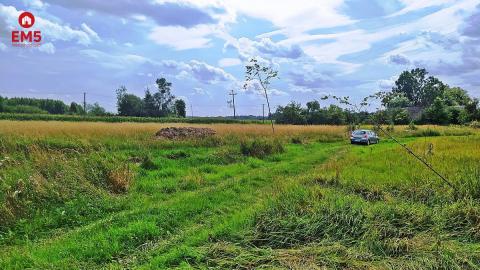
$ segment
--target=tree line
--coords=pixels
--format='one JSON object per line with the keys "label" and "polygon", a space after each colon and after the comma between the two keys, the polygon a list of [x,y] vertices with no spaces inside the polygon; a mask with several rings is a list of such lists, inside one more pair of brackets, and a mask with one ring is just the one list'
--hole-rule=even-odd
{"label": "tree line", "polygon": [[[293,101],[285,106],[278,106],[275,112],[272,116],[277,123],[288,124],[329,124],[340,125],[348,123],[356,123],[365,122],[369,123],[406,124],[412,123],[425,124],[463,124],[480,120],[479,99],[470,97],[464,89],[457,87],[451,87],[434,76],[428,76],[428,72],[424,69],[417,68],[401,73],[391,90],[387,92],[380,92],[365,98],[357,105],[353,104],[348,97],[332,97],[341,105],[349,105],[344,108],[337,105],[332,105],[321,107],[318,100],[307,102],[305,107]],[[379,108],[374,112],[367,112],[366,107],[374,99],[378,99],[383,108]],[[325,97],[321,100],[329,99]]]}
{"label": "tree line", "polygon": [[[123,116],[156,117],[186,117],[186,103],[181,99],[176,99],[171,93],[171,86],[173,85],[164,78],[156,79],[156,91],[152,93],[148,88],[143,98],[128,93],[128,90],[123,86],[116,90],[117,98],[117,105],[118,115]],[[0,113],[44,114],[63,115],[77,115],[100,116],[111,116],[114,114],[108,112],[101,106],[97,103],[87,104],[85,109],[80,103],[72,102],[69,106],[60,100],[29,98],[19,97],[9,98],[0,96]]]}
{"label": "tree line", "polygon": [[[327,124],[340,125],[351,123],[367,122],[371,123],[406,124],[412,123],[423,124],[463,124],[480,120],[479,100],[469,96],[465,90],[459,87],[451,87],[434,76],[429,76],[425,69],[416,68],[402,72],[390,91],[377,93],[365,98],[358,104],[352,103],[349,97],[326,96],[318,100],[307,102],[305,108],[299,103],[293,101],[285,106],[278,106],[274,113],[269,112],[269,118],[280,124],[295,124],[299,125],[308,124]],[[155,90],[146,89],[143,98],[130,93],[123,85],[116,90],[117,106],[118,115],[123,116],[150,117],[186,117],[186,103],[181,99],[176,99],[172,92],[172,83],[163,78],[155,80]],[[86,105],[86,111],[81,104],[73,102],[68,106],[61,100],[28,98],[8,98],[0,96],[0,112],[39,114],[109,116],[114,114],[109,113],[97,103]],[[267,68],[252,60],[247,67],[245,88],[247,83],[257,78],[262,79],[262,86],[268,101],[267,88],[271,79],[276,78],[277,72]],[[367,112],[366,107],[374,99],[383,106],[374,112]],[[339,103],[321,107],[321,101],[332,98]],[[263,79],[260,74],[265,75]]]}
{"label": "tree line", "polygon": [[0,96],[0,113],[13,113],[36,114],[49,114],[60,115],[64,114],[69,115],[83,115],[85,114],[93,116],[105,116],[109,115],[104,108],[97,103],[91,104],[87,104],[86,109],[86,113],[83,106],[73,101],[69,106],[60,100],[18,97],[10,98]]}
{"label": "tree line", "polygon": [[117,98],[117,106],[118,114],[122,116],[154,117],[167,117],[171,116],[182,117],[186,117],[186,103],[181,99],[176,99],[174,95],[171,92],[172,83],[168,82],[165,78],[160,78],[156,80],[156,90],[152,93],[149,88],[145,92],[143,99],[133,94],[129,93],[125,86],[122,86],[116,90]]}

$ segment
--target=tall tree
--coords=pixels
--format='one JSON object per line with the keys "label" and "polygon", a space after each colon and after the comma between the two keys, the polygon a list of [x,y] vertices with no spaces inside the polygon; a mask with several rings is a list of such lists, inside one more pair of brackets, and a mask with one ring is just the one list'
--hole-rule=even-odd
{"label": "tall tree", "polygon": [[249,83],[256,81],[260,84],[260,86],[264,92],[264,95],[266,99],[268,108],[269,116],[271,121],[272,132],[274,133],[274,127],[273,120],[270,116],[271,116],[271,110],[270,103],[268,95],[268,89],[272,79],[278,78],[278,71],[274,70],[272,67],[264,65],[260,63],[253,57],[246,66],[246,70],[245,79],[244,89],[248,88]]}
{"label": "tall tree", "polygon": [[176,101],[175,99],[175,111],[177,116],[180,117],[185,118],[186,116],[186,106],[185,101],[181,99],[177,99]]}
{"label": "tall tree", "polygon": [[132,94],[127,94],[127,89],[123,86],[121,86],[117,91],[117,108],[119,115],[126,116],[142,116],[143,112],[143,100],[140,98]]}
{"label": "tall tree", "polygon": [[447,87],[443,82],[436,78],[432,76],[427,77],[428,73],[425,69],[421,68],[417,68],[410,71],[406,71],[402,72],[398,79],[396,80],[395,85],[392,89],[392,94],[402,94],[410,101],[412,105],[417,106],[426,107],[430,106],[437,97],[443,96],[444,91]]}
{"label": "tall tree", "polygon": [[160,78],[156,80],[156,81],[158,92],[157,92],[153,95],[157,108],[159,108],[156,116],[163,117],[161,116],[166,116],[171,113],[172,113],[173,102],[175,98],[176,97],[171,94],[171,89],[172,83],[168,82],[165,78]]}
{"label": "tall tree", "polygon": [[145,92],[145,95],[143,100],[144,106],[144,112],[145,116],[153,117],[159,114],[159,112],[158,114],[159,109],[156,104],[154,96],[152,95],[149,89],[148,88]]}

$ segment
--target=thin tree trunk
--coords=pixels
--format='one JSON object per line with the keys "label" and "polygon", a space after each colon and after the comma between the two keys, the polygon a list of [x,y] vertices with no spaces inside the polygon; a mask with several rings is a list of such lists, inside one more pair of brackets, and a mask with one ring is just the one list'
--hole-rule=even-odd
{"label": "thin tree trunk", "polygon": [[272,133],[276,132],[275,131],[272,117],[271,116],[271,111],[269,101],[267,90],[262,81],[259,74],[257,72],[257,76],[261,85],[264,90],[267,103],[269,115],[270,121],[271,121]]}

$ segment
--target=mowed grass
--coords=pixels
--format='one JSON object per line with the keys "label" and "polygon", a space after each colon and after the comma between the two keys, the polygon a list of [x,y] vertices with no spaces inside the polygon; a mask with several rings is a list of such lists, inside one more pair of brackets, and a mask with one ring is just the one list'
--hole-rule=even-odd
{"label": "mowed grass", "polygon": [[402,126],[395,127],[393,134],[433,165],[455,185],[455,190],[450,188],[393,142],[383,137],[380,145],[364,146],[350,146],[346,126],[277,126],[274,135],[268,125],[240,124],[188,125],[213,128],[218,132],[214,137],[201,140],[171,141],[154,138],[155,131],[168,126],[188,126],[184,124],[30,122],[0,121],[0,269],[159,269],[182,268],[247,269],[477,269],[480,262],[480,192],[480,138],[478,130],[462,127],[421,126],[413,132]]}

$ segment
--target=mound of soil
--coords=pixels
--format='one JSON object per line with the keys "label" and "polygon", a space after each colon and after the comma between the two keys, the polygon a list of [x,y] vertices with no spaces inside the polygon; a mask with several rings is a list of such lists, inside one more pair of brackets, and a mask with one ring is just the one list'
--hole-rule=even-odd
{"label": "mound of soil", "polygon": [[170,127],[168,128],[163,128],[156,133],[156,137],[159,138],[176,139],[199,138],[204,138],[215,135],[216,131],[210,128],[205,128],[183,127]]}

